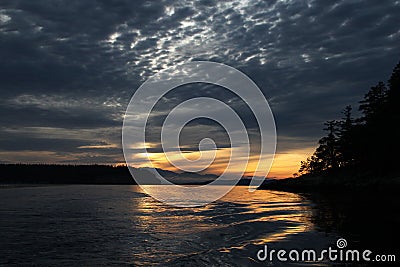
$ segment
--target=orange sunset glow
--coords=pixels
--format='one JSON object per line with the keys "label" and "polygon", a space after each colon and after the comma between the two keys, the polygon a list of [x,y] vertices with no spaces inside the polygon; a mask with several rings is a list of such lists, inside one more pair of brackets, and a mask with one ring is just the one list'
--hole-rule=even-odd
{"label": "orange sunset glow", "polygon": [[[206,173],[220,175],[226,170],[231,154],[231,149],[225,148],[223,149],[217,149],[214,156],[214,151],[206,151],[201,152],[197,151],[180,153],[181,152],[153,153],[148,153],[139,155],[135,155],[139,157],[147,157],[151,160],[152,166],[145,164],[139,165],[135,167],[151,167],[174,171],[181,171],[169,161],[177,162],[183,166],[192,165],[190,166],[197,165],[195,161],[202,157],[210,157],[215,158],[209,166],[205,168],[203,172]],[[293,173],[298,172],[300,161],[303,160],[313,153],[315,147],[308,147],[310,148],[298,149],[280,153],[276,153],[268,176],[270,178],[285,178],[293,176]],[[255,175],[259,157],[258,155],[249,156],[249,160],[243,176],[251,176]],[[232,159],[231,163],[234,167],[230,170],[234,173],[239,173],[242,171],[240,167],[235,168],[235,161],[243,160],[245,159]],[[182,159],[188,160],[187,162],[182,164]],[[267,158],[264,160],[271,160]]]}

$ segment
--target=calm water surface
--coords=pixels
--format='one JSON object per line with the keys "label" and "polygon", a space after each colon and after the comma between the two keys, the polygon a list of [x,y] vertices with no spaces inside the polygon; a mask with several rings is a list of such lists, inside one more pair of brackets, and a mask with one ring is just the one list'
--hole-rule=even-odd
{"label": "calm water surface", "polygon": [[0,264],[33,265],[43,266],[66,265],[79,266],[120,265],[146,266],[150,265],[189,266],[267,266],[267,262],[257,262],[256,253],[265,244],[275,248],[303,248],[308,247],[325,248],[333,244],[337,238],[336,233],[327,234],[316,226],[313,221],[313,203],[298,194],[270,191],[248,192],[247,187],[237,187],[221,200],[200,208],[176,208],[164,205],[143,193],[137,186],[111,186],[73,185],[67,186],[32,187],[0,189],[0,249],[1,253]]}

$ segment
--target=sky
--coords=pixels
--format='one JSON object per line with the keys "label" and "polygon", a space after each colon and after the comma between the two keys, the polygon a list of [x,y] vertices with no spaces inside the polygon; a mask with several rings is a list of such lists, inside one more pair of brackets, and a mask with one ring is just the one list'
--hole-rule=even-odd
{"label": "sky", "polygon": [[[160,70],[186,62],[201,60],[224,63],[245,73],[259,86],[269,103],[275,117],[278,141],[276,155],[269,177],[286,177],[297,171],[300,162],[312,153],[322,135],[323,121],[341,118],[340,111],[349,103],[357,111],[358,103],[369,88],[381,80],[386,81],[395,65],[400,59],[400,1],[375,0],[345,1],[284,0],[270,1],[195,1],[65,0],[1,0],[0,5],[0,158],[0,163],[85,163],[115,164],[124,162],[121,146],[121,129],[125,111],[132,95],[142,83]],[[164,112],[181,101],[197,96],[211,96],[231,104],[235,110],[243,112],[242,117],[249,132],[257,133],[257,126],[243,103],[224,89],[200,84],[177,89],[159,104],[152,119],[153,127],[157,129]],[[182,148],[196,156],[199,140],[211,132],[222,155],[229,149],[224,131],[215,123],[199,120],[186,126]],[[169,168],[159,151],[159,141],[155,138],[150,152],[158,167]],[[216,165],[208,171],[216,173],[223,167]],[[255,137],[253,144],[258,145]]]}

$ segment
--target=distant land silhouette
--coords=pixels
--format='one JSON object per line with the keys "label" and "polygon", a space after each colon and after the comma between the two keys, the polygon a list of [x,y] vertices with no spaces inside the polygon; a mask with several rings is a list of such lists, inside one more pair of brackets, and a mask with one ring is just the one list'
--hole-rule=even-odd
{"label": "distant land silhouette", "polygon": [[[0,184],[122,184],[131,185],[136,184],[129,171],[127,166],[97,165],[70,165],[48,164],[0,164]],[[161,175],[172,182],[180,184],[206,184],[219,177],[212,174],[201,174],[185,172],[181,173],[172,172],[167,170],[156,169]],[[139,171],[147,173],[148,168],[140,168]],[[150,180],[148,184],[160,184]]]}

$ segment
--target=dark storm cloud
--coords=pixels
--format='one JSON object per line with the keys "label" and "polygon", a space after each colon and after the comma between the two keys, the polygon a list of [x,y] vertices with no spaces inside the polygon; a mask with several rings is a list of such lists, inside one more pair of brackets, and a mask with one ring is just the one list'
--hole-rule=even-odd
{"label": "dark storm cloud", "polygon": [[26,127],[45,126],[70,128],[89,128],[104,127],[119,126],[123,113],[120,109],[120,104],[112,98],[106,99],[99,98],[95,96],[92,98],[84,98],[78,94],[69,96],[70,97],[39,94],[27,94],[25,95],[20,95],[12,99],[8,99],[0,100],[1,105],[0,110],[2,114],[0,121],[1,125],[7,125],[7,127],[16,127],[23,125]]}
{"label": "dark storm cloud", "polygon": [[64,128],[94,128],[101,127],[120,126],[120,121],[117,121],[109,116],[111,115],[103,112],[108,110],[94,109],[61,110],[53,109],[44,109],[33,107],[10,107],[6,108],[2,108],[0,121],[1,125],[6,125],[10,127],[17,127],[23,125],[26,127],[33,127],[48,126]]}
{"label": "dark storm cloud", "polygon": [[[143,81],[156,71],[175,64],[192,60],[212,60],[230,65],[243,71],[258,84],[270,102],[276,119],[279,138],[278,149],[287,150],[314,143],[321,134],[321,126],[324,120],[340,117],[340,110],[347,104],[356,105],[368,88],[381,80],[387,79],[391,69],[400,58],[400,1],[394,1],[242,1],[223,2],[197,1],[165,1],[145,2],[125,0],[103,1],[27,1],[1,1],[0,6],[0,113],[0,126],[4,129],[12,128],[35,136],[34,144],[37,150],[47,150],[72,153],[82,153],[78,146],[86,146],[107,139],[107,143],[119,146],[120,130],[122,115],[133,92]],[[166,96],[158,110],[173,107],[172,103],[208,93],[229,103],[238,110],[250,130],[256,128],[252,116],[245,107],[224,91],[205,86],[197,90],[184,90],[174,95]],[[32,132],[30,127],[54,128],[61,133],[68,129],[92,129],[82,142],[61,137],[47,136],[44,130]],[[29,144],[7,130],[3,132],[1,150],[29,148]],[[107,150],[104,154],[74,156],[73,160],[109,160],[117,155],[116,151]],[[197,122],[206,126],[208,122]],[[114,133],[108,133],[103,130],[108,129]]]}
{"label": "dark storm cloud", "polygon": [[15,138],[0,139],[0,145],[2,150],[11,151],[22,151],[26,150],[41,151],[60,151],[71,152],[77,150],[75,149],[88,143],[79,140],[59,139],[37,138],[27,138],[19,139]]}
{"label": "dark storm cloud", "polygon": [[1,2],[5,7],[3,16],[10,19],[1,26],[1,34],[0,51],[2,60],[8,64],[1,64],[0,77],[4,85],[25,93],[31,90],[37,93],[41,91],[48,92],[62,92],[66,90],[97,92],[103,93],[109,89],[126,89],[128,78],[124,77],[126,71],[121,68],[126,63],[126,59],[121,59],[121,52],[110,48],[105,42],[118,26],[128,21],[133,21],[137,27],[142,27],[158,17],[163,10],[162,6],[135,4],[130,1],[13,1],[8,4]]}

